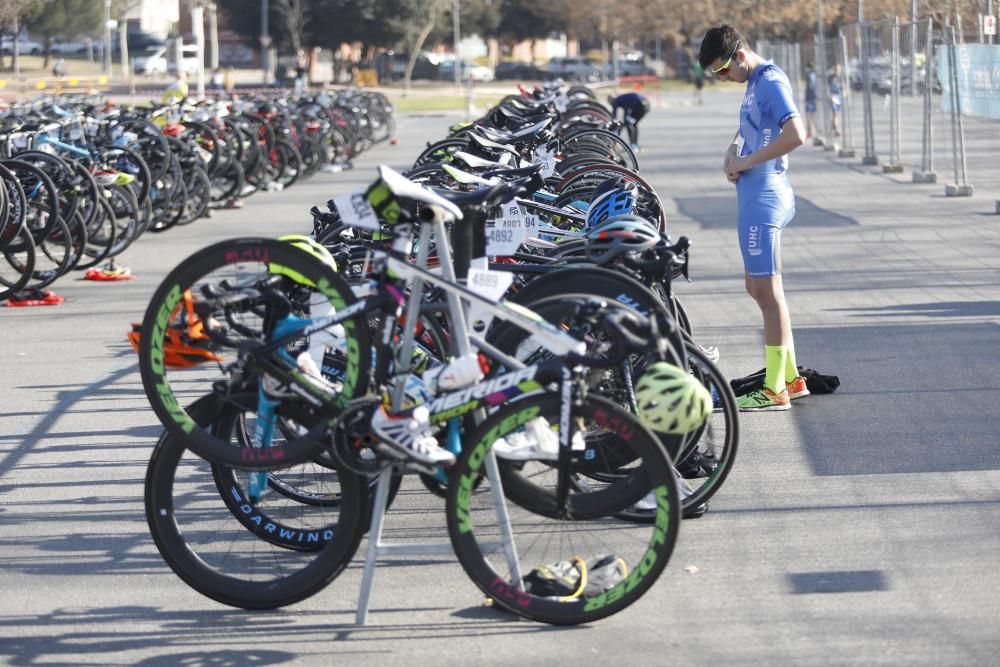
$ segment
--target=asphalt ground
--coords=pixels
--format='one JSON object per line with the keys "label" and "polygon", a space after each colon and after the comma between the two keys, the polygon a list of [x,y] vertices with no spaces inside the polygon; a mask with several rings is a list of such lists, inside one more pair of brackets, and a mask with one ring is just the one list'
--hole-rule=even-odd
{"label": "asphalt ground", "polygon": [[[737,466],[703,518],[683,522],[675,556],[654,588],[632,608],[589,627],[558,628],[516,620],[483,606],[482,597],[452,557],[388,557],[380,563],[367,627],[353,625],[360,581],[361,557],[325,591],[280,612],[248,612],[225,608],[191,590],[164,565],[147,532],[142,499],[145,466],[160,429],[144,398],[133,352],[124,336],[167,271],[211,241],[242,235],[307,232],[309,206],[370,183],[380,162],[404,168],[426,141],[441,137],[453,116],[399,117],[399,146],[380,145],[345,173],[320,175],[287,191],[254,196],[241,211],[221,211],[188,227],[142,238],[122,259],[138,277],[132,282],[101,284],[63,277],[53,288],[67,299],[60,307],[0,310],[0,396],[0,661],[16,665],[514,664],[856,664],[993,665],[1000,650],[1000,410],[1000,218],[991,213],[1000,190],[1000,163],[970,198],[945,198],[942,185],[920,185],[812,146],[801,147],[791,158],[798,214],[782,238],[785,281],[800,363],[842,380],[837,393],[797,400],[790,412],[744,415]],[[735,231],[735,194],[721,173],[723,151],[737,124],[738,91],[714,91],[697,107],[683,94],[667,99],[642,122],[642,169],[663,198],[672,234],[692,237],[692,283],[677,286],[701,341],[720,346],[722,371],[735,378],[764,366],[760,317],[744,290]],[[388,517],[387,538],[444,538],[442,503],[409,480]]]}

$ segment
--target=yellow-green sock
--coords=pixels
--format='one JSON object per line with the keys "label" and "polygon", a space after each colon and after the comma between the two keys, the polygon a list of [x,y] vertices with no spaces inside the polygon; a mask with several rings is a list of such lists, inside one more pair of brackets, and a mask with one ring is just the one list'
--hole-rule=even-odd
{"label": "yellow-green sock", "polygon": [[785,379],[784,381],[787,347],[782,345],[774,346],[765,344],[766,356],[765,380],[764,386],[774,392],[779,394],[785,387]]}
{"label": "yellow-green sock", "polygon": [[786,385],[792,382],[799,374],[797,369],[797,365],[794,348],[794,344],[790,344],[786,346],[785,377],[785,381]]}

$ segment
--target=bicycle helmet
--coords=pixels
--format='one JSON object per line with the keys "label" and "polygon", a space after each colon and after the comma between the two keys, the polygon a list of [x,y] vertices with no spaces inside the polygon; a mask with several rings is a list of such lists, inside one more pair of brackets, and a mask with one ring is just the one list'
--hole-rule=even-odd
{"label": "bicycle helmet", "polygon": [[[336,263],[332,255],[326,247],[309,236],[293,234],[279,237],[280,241],[287,242],[296,247],[307,252],[336,271]],[[284,276],[300,284],[311,287],[316,287],[313,282],[298,272],[278,264],[271,262],[268,266],[269,273]]]}
{"label": "bicycle helmet", "polygon": [[636,189],[635,185],[626,181],[620,175],[602,182],[594,191],[587,209],[585,224],[588,228],[598,225],[609,218],[634,212],[636,201],[634,196]]}
{"label": "bicycle helmet", "polygon": [[661,241],[661,236],[652,223],[636,215],[629,214],[612,217],[600,225],[587,230],[584,235],[586,240],[585,251],[588,260],[602,264],[628,252],[642,252],[653,248]]}
{"label": "bicycle helmet", "polygon": [[674,365],[661,361],[650,365],[636,385],[635,396],[639,411],[640,418],[648,427],[657,432],[675,434],[685,434],[696,430],[705,422],[712,409],[712,399],[709,390],[690,373]]}

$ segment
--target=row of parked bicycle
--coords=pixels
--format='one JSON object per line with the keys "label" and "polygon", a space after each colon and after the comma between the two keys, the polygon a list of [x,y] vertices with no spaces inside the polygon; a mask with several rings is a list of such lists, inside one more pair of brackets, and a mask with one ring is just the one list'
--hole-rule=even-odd
{"label": "row of parked bicycle", "polygon": [[[700,516],[733,467],[739,438],[735,397],[714,363],[718,353],[697,343],[672,283],[687,274],[688,239],[668,237],[662,206],[608,112],[587,88],[550,87],[510,96],[479,121],[452,126],[450,136],[427,146],[407,173],[381,167],[372,186],[312,209],[313,230],[279,239],[239,238],[199,250],[166,276],[132,334],[147,398],[165,428],[148,465],[145,497],[148,525],[163,558],[188,585],[212,599],[235,607],[266,609],[295,603],[324,588],[345,569],[371,526],[361,604],[366,609],[386,507],[395,500],[404,474],[417,474],[427,490],[443,498],[450,543],[467,574],[494,604],[527,618],[561,625],[589,622],[620,611],[645,594],[666,567],[677,540],[681,516]],[[421,512],[404,515],[414,532],[425,528]]]}
{"label": "row of parked bicycle", "polygon": [[16,305],[42,297],[42,290],[70,271],[92,269],[111,259],[105,279],[115,279],[114,260],[145,232],[160,232],[207,217],[211,208],[239,206],[252,193],[288,187],[326,166],[341,168],[372,144],[389,139],[394,131],[391,104],[380,94],[352,91],[288,100],[280,98],[139,107],[113,107],[82,99],[52,99],[14,107],[0,116],[0,299]]}

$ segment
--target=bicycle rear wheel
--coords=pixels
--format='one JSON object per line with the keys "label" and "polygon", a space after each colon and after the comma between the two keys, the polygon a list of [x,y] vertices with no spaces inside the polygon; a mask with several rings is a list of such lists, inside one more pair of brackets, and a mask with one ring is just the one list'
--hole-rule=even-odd
{"label": "bicycle rear wheel", "polygon": [[[364,532],[367,513],[367,486],[360,477],[346,470],[330,470],[325,486],[339,488],[340,503],[335,507],[308,507],[308,516],[293,507],[295,523],[290,526],[288,514],[274,502],[252,504],[244,497],[221,498],[217,480],[220,472],[185,448],[183,440],[166,431],[157,443],[148,466],[145,487],[146,518],[153,538],[164,560],[183,581],[203,595],[226,605],[248,609],[271,609],[292,604],[313,595],[331,582],[349,564]],[[206,427],[217,410],[211,395],[196,402],[190,409],[197,422]],[[261,537],[282,534],[286,545]],[[319,548],[290,548],[294,545],[323,545]],[[225,492],[230,493],[243,491],[235,484]],[[233,508],[242,515],[240,522],[233,516]]]}
{"label": "bicycle rear wheel", "polygon": [[[633,481],[579,492],[572,488],[562,512],[555,485],[558,476],[554,462],[532,461],[517,463],[498,461],[502,483],[488,478],[476,486],[497,441],[524,429],[524,424],[542,418],[557,433],[560,425],[560,397],[549,394],[521,399],[492,415],[466,439],[467,446],[455,465],[446,506],[449,532],[457,557],[472,580],[498,604],[519,615],[550,624],[575,624],[591,622],[615,613],[635,602],[652,586],[668,562],[676,541],[680,519],[680,505],[668,456],[655,437],[636,418],[603,399],[591,395],[573,409],[572,429],[601,430],[614,436],[621,457],[633,460]],[[565,569],[567,563],[608,561],[602,573],[592,572],[588,584],[583,577],[560,594],[542,586],[537,575],[545,569]],[[656,499],[656,514],[653,524],[629,523],[610,516],[651,491]],[[620,470],[617,461],[587,460],[585,455],[571,462],[571,470],[578,468],[594,472],[605,468]],[[510,533],[499,519],[493,490],[506,495]]]}

